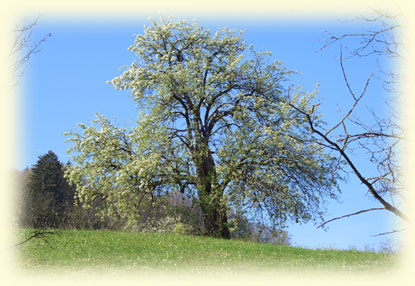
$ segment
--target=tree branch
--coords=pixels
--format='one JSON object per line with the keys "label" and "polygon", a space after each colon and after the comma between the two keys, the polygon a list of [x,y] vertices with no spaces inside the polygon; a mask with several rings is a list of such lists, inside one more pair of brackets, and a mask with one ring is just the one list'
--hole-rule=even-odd
{"label": "tree branch", "polygon": [[292,107],[302,114],[306,116],[307,119],[312,132],[317,134],[325,141],[330,145],[333,146],[336,151],[340,153],[341,156],[345,159],[347,163],[361,182],[367,187],[369,191],[384,207],[386,209],[392,212],[403,219],[409,221],[408,217],[396,208],[384,200],[378,193],[373,186],[368,180],[364,178],[360,172],[345,152],[346,151],[336,143],[331,140],[324,134],[320,131],[316,129],[314,125],[310,114],[298,108],[294,104],[290,104]]}
{"label": "tree branch", "polygon": [[354,100],[354,103],[347,113],[338,123],[325,133],[326,136],[334,130],[338,128],[341,124],[343,124],[346,119],[348,118],[355,108],[366,92],[368,86],[371,78],[372,78],[373,74],[373,73],[369,76],[364,87],[362,92],[359,97],[356,98],[355,94],[352,90],[346,75],[346,73],[343,65],[342,50],[341,48],[340,55],[340,63],[342,72],[344,79],[344,80],[349,91],[349,92]]}
{"label": "tree branch", "polygon": [[39,238],[43,240],[49,244],[47,240],[43,237],[49,234],[56,234],[56,232],[50,231],[36,230],[31,236],[25,240],[19,243],[15,244],[15,246],[18,246],[23,244],[33,239],[34,238]]}
{"label": "tree branch", "polygon": [[317,227],[317,228],[321,228],[322,227],[328,223],[332,222],[333,221],[348,217],[360,214],[366,212],[378,210],[385,210],[385,208],[372,208],[363,210],[353,213],[349,214],[334,218],[324,222]]}
{"label": "tree branch", "polygon": [[408,229],[406,228],[398,230],[393,230],[389,232],[380,233],[375,235],[371,235],[371,237],[373,237],[385,235],[394,233],[404,231]]}

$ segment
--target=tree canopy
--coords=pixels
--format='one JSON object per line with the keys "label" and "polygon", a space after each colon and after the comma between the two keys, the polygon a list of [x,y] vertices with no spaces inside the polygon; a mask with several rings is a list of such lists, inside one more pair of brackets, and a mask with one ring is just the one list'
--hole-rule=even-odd
{"label": "tree canopy", "polygon": [[294,107],[312,112],[315,124],[321,124],[311,102],[316,91],[307,93],[287,82],[291,73],[278,61],[272,61],[271,52],[257,52],[242,39],[242,32],[220,27],[212,36],[210,31],[193,23],[169,20],[153,21],[128,49],[136,54],[137,58],[122,74],[109,82],[118,90],[130,90],[139,112],[135,126],[128,130],[116,126],[99,114],[90,126],[79,124],[82,131],[65,133],[73,144],[68,151],[73,153],[72,158],[74,164],[67,169],[66,176],[77,188],[79,198],[86,204],[98,195],[104,200],[103,213],[125,216],[134,224],[140,204],[150,198],[154,204],[161,195],[171,192],[180,192],[192,198],[201,209],[203,229],[206,234],[229,238],[232,223],[227,216],[228,211],[255,215],[277,226],[283,226],[287,220],[305,221],[320,217],[324,198],[336,196],[337,174],[332,172],[337,160],[323,151],[323,147],[315,143],[306,119]]}

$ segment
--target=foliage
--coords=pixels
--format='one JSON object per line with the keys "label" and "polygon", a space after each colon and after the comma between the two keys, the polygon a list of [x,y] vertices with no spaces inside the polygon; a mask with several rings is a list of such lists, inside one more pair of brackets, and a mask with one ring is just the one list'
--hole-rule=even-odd
{"label": "foliage", "polygon": [[187,232],[186,226],[183,223],[179,222],[179,224],[178,222],[172,231],[172,233],[176,234],[180,234],[182,235],[187,234],[188,230]]}
{"label": "foliage", "polygon": [[229,211],[228,215],[230,222],[230,226],[231,238],[240,240],[257,242],[264,243],[268,243],[284,245],[290,245],[290,237],[287,231],[279,229],[275,229],[263,223],[254,220],[250,220],[241,214],[236,214]]}
{"label": "foliage", "polygon": [[[335,160],[323,152],[321,147],[309,139],[310,130],[305,119],[291,104],[309,110],[315,92],[307,93],[291,86],[284,88],[283,84],[291,73],[285,69],[279,61],[271,61],[271,52],[257,53],[242,40],[242,34],[226,28],[220,29],[213,35],[207,29],[182,21],[151,22],[142,35],[137,35],[135,42],[129,49],[136,54],[137,60],[127,67],[122,75],[110,81],[116,89],[129,89],[140,113],[135,127],[129,130],[115,126],[105,117],[98,115],[89,127],[79,123],[82,132],[66,132],[72,145],[68,151],[73,153],[72,160],[75,164],[66,171],[67,179],[76,186],[78,199],[86,205],[97,197],[102,198],[101,215],[106,216],[118,216],[135,225],[140,216],[140,209],[161,206],[163,196],[168,193],[182,193],[200,208],[202,230],[204,234],[229,238],[230,234],[227,212],[231,210],[239,213],[264,217],[275,226],[282,227],[287,220],[304,221],[317,218],[321,215],[321,206],[326,197],[335,197],[337,175],[332,173]],[[319,115],[312,118],[318,120]]]}
{"label": "foliage", "polygon": [[[71,196],[66,196],[63,215],[59,219],[59,224],[57,227],[65,229],[91,229],[124,230],[160,233],[169,233],[201,235],[200,222],[200,208],[182,194],[176,194],[170,193],[165,195],[163,202],[163,208],[159,207],[157,212],[153,207],[147,209],[141,208],[140,210],[141,216],[134,228],[121,218],[107,217],[99,217],[97,210],[103,203],[98,199],[92,201],[89,208],[82,207],[78,199],[74,200]],[[32,207],[27,210],[27,204],[23,198],[30,199],[27,186],[32,174],[32,169],[26,168],[25,170],[19,171],[15,170],[13,174],[15,185],[17,204],[15,217],[17,225],[27,227],[33,226],[29,219],[33,214],[33,208],[43,212],[50,212],[49,201],[36,200],[31,202]],[[236,222],[232,228],[231,237],[237,239],[275,243],[282,244],[287,244],[288,241],[284,240],[284,236],[277,236],[283,238],[276,241],[274,236],[262,236],[262,239],[258,239],[260,236],[255,226],[244,217],[239,215],[237,219],[235,214],[229,214],[231,221],[235,220]],[[35,234],[29,238],[37,237]],[[267,229],[266,225],[261,227]],[[271,233],[266,231],[263,233]]]}

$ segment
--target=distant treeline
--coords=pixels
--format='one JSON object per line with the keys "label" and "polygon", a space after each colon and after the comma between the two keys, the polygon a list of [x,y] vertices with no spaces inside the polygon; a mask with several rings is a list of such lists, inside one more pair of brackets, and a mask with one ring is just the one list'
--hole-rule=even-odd
{"label": "distant treeline", "polygon": [[[75,188],[70,186],[64,176],[65,169],[70,163],[63,164],[58,159],[57,155],[51,151],[39,157],[37,163],[31,168],[27,168],[21,171],[15,171],[15,177],[17,196],[16,222],[19,227],[30,228],[92,229],[127,230],[149,232],[174,232],[182,234],[199,235],[203,233],[203,221],[199,205],[193,200],[180,193],[176,194],[171,193],[162,195],[161,199],[157,198],[156,202],[151,200],[140,204],[139,218],[133,225],[126,219],[121,217],[115,218],[101,214],[106,198],[98,197],[94,198],[92,204],[84,205],[77,197]],[[229,213],[231,234],[231,238],[261,242],[280,244],[289,244],[289,237],[287,232],[283,230],[274,230],[262,223],[253,222],[241,215]]]}

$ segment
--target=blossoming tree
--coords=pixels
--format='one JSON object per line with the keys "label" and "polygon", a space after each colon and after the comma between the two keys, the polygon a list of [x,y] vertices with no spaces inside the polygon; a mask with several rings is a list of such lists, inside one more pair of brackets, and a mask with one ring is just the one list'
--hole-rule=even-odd
{"label": "blossoming tree", "polygon": [[[313,143],[312,134],[306,120],[293,106],[300,106],[302,111],[310,109],[314,92],[306,93],[290,85],[283,87],[291,72],[286,70],[279,61],[271,61],[271,52],[257,53],[242,40],[242,33],[225,28],[220,29],[214,34],[198,25],[170,20],[152,21],[129,49],[136,54],[137,59],[120,75],[109,82],[117,89],[130,90],[140,112],[135,126],[130,130],[114,126],[108,119],[98,115],[89,127],[79,123],[82,131],[66,133],[72,143],[71,149],[73,164],[66,174],[70,181],[77,186],[78,196],[86,204],[98,195],[104,200],[103,209],[104,213],[123,216],[133,223],[140,205],[146,197],[155,202],[164,194],[177,191],[194,198],[201,211],[203,228],[206,235],[230,238],[230,224],[227,214],[231,208],[234,212],[260,216],[275,226],[283,226],[288,219],[307,221],[321,216],[321,205],[326,197],[336,197],[337,175],[331,173],[336,160],[324,152],[321,146]],[[312,116],[318,123],[318,115]]]}

